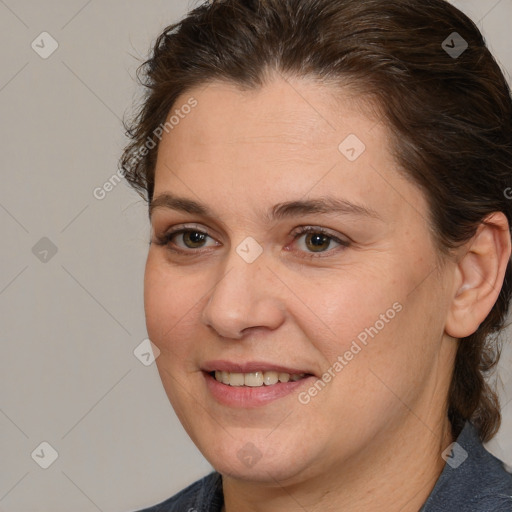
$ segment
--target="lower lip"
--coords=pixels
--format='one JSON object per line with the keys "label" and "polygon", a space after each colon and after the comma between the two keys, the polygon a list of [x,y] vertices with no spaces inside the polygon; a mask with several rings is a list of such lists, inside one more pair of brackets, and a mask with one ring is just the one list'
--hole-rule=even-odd
{"label": "lower lip", "polygon": [[218,381],[208,373],[203,372],[208,389],[216,400],[220,403],[231,407],[246,408],[253,408],[265,405],[273,401],[291,394],[299,388],[304,386],[309,385],[314,376],[309,376],[296,381],[290,381],[285,383],[279,382],[271,386],[264,385],[259,387],[239,386],[232,386],[224,384]]}

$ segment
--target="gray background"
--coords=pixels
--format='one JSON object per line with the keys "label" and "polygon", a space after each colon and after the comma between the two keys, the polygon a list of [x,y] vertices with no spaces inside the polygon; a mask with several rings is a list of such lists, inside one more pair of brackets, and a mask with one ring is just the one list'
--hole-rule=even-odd
{"label": "gray background", "polygon": [[[0,360],[0,429],[2,470],[0,474],[0,511],[18,512],[41,511],[128,511],[159,502],[211,470],[179,424],[162,389],[155,365],[144,366],[132,351],[146,338],[143,308],[143,272],[149,234],[145,203],[122,182],[99,201],[92,194],[117,172],[117,160],[125,143],[121,121],[140,93],[134,80],[136,66],[146,57],[151,42],[167,24],[178,19],[197,2],[178,0],[72,0],[66,1],[0,0],[0,93],[2,184],[0,191],[1,266],[0,271],[0,311],[2,356]],[[512,74],[512,0],[454,2],[478,23],[500,63]],[[512,358],[509,342],[500,364],[504,421],[498,436],[487,447],[512,466]],[[45,30],[58,42],[58,49],[45,60],[30,46],[34,40],[40,54],[52,49],[48,36],[38,37]],[[58,458],[45,470],[37,464],[49,461],[50,451],[39,443],[46,441],[58,452]]]}

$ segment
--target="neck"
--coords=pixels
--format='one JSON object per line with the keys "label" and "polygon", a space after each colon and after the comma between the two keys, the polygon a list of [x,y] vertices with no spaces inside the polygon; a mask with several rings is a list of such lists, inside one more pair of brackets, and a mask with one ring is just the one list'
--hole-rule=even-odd
{"label": "neck", "polygon": [[445,465],[440,455],[453,440],[450,423],[447,418],[436,421],[433,426],[428,426],[411,413],[399,428],[384,432],[363,450],[349,460],[323,468],[322,472],[306,480],[295,477],[294,482],[250,482],[223,476],[223,489],[225,504],[222,512],[295,512],[307,510],[313,512],[333,512],[341,510],[345,512],[379,512],[383,510],[399,510],[403,512],[417,512],[429,496]]}

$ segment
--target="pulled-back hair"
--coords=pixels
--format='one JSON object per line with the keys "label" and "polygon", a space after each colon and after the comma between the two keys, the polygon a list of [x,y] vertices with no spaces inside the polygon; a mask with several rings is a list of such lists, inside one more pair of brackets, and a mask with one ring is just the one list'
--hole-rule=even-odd
{"label": "pulled-back hair", "polygon": [[[421,189],[428,202],[431,227],[439,254],[448,254],[473,236],[479,224],[492,212],[503,211],[512,226],[512,187],[512,102],[509,86],[476,25],[464,14],[444,0],[215,0],[195,8],[181,21],[167,27],[156,40],[149,59],[138,68],[137,76],[145,88],[145,97],[136,115],[125,125],[130,141],[120,160],[120,166],[128,182],[148,201],[152,200],[159,135],[178,97],[193,88],[218,80],[253,89],[264,86],[271,70],[292,77],[314,77],[326,83],[348,84],[362,97],[372,100],[389,129],[390,145],[399,170]],[[497,394],[486,378],[498,361],[502,344],[498,335],[503,329],[511,295],[512,269],[509,260],[503,285],[495,305],[475,333],[460,340],[449,394],[448,413],[454,434],[458,434],[467,419],[477,427],[482,441],[488,441],[499,429],[501,417]]]}

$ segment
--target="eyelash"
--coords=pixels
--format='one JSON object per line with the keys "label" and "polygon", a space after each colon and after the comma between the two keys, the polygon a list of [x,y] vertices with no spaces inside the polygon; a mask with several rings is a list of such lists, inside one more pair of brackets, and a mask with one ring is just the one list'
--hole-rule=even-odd
{"label": "eyelash", "polygon": [[[346,248],[351,245],[350,241],[337,238],[325,229],[320,227],[310,226],[301,226],[293,235],[293,242],[302,236],[309,233],[320,234],[341,245],[338,249],[315,252],[307,252],[301,257],[308,258],[314,258],[331,256],[333,252],[337,252]],[[183,255],[188,256],[198,255],[204,252],[203,248],[185,250],[180,248],[178,249],[171,247],[171,241],[175,236],[189,232],[202,234],[212,238],[205,231],[189,226],[170,231],[152,242],[160,246],[167,246],[170,251]],[[298,252],[304,253],[303,250]]]}

